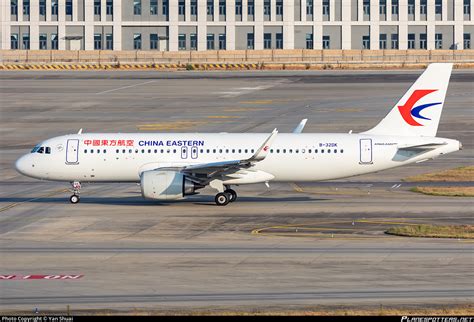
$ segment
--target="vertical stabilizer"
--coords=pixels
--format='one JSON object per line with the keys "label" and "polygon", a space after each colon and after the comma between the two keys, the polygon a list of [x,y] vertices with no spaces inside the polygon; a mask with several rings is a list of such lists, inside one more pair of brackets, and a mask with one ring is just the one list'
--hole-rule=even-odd
{"label": "vertical stabilizer", "polygon": [[378,125],[364,134],[383,135],[420,136],[436,136],[437,131],[452,69],[452,63],[434,63],[429,65],[424,72]]}

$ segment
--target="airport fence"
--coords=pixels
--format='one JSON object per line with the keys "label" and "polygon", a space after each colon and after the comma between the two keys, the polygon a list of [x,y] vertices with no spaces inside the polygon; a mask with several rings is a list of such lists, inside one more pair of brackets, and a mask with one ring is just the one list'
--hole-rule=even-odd
{"label": "airport fence", "polygon": [[177,68],[192,69],[303,69],[342,68],[362,68],[378,66],[405,67],[424,65],[434,62],[453,62],[459,67],[474,67],[474,50],[311,50],[296,49],[292,50],[244,50],[222,51],[184,51],[172,52],[150,51],[75,51],[41,50],[0,50],[0,69],[75,69],[140,68],[173,69]]}
{"label": "airport fence", "polygon": [[474,50],[303,50],[296,49],[292,50],[260,50],[208,51],[183,51],[173,52],[151,51],[75,51],[41,50],[0,50],[0,63],[48,63],[59,62],[82,63],[175,63],[242,63],[246,62],[257,63],[275,62],[290,63],[363,62],[404,62],[408,63],[433,62],[474,62]]}

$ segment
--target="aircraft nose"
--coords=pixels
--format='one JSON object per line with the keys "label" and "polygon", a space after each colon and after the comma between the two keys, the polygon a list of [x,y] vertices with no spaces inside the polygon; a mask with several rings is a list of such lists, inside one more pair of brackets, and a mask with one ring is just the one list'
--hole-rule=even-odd
{"label": "aircraft nose", "polygon": [[16,161],[15,166],[16,170],[20,173],[27,176],[31,176],[31,171],[32,171],[34,167],[34,163],[33,165],[30,158],[30,155],[25,155],[21,157]]}

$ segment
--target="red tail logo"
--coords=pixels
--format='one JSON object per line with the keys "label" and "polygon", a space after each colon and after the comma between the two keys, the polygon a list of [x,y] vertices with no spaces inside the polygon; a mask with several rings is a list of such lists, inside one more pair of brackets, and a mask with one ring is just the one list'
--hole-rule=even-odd
{"label": "red tail logo", "polygon": [[[414,106],[420,99],[429,94],[438,90],[415,90],[411,95],[403,106],[398,106],[400,113],[403,118],[409,125],[416,126],[423,126],[419,123],[412,117],[414,116],[425,119],[428,118],[421,117],[419,113],[422,109],[436,104],[429,104],[421,106],[422,108],[418,111],[417,109],[416,113],[413,113],[412,110]],[[439,102],[435,105],[440,104]]]}

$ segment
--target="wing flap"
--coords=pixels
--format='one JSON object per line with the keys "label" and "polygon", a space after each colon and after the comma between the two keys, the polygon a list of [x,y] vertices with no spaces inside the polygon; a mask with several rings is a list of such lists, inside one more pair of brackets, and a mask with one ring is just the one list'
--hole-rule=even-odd
{"label": "wing flap", "polygon": [[238,167],[238,168],[247,166],[246,165],[244,160],[230,160],[232,161],[227,161],[207,163],[196,164],[185,167],[181,169],[182,172],[191,173],[210,173],[214,171],[219,170],[225,171],[231,168]]}

